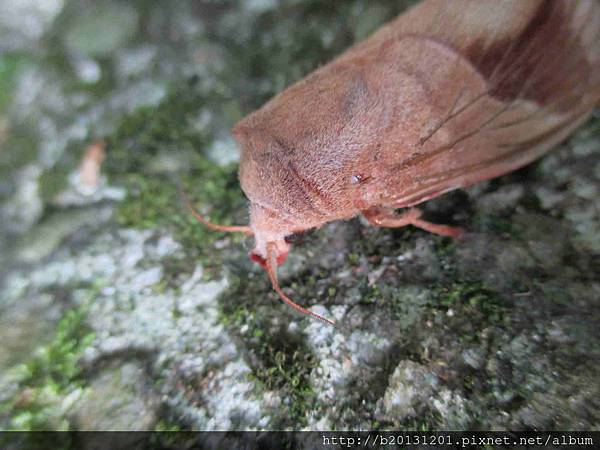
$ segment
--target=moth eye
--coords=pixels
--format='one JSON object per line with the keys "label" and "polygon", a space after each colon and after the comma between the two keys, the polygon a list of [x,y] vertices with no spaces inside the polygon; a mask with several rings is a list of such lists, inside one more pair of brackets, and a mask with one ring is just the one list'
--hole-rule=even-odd
{"label": "moth eye", "polygon": [[296,245],[300,244],[315,231],[315,228],[310,228],[292,233],[284,237],[284,241],[289,244],[296,244]]}
{"label": "moth eye", "polygon": [[288,235],[284,237],[284,241],[289,244],[291,244],[295,243],[299,241],[303,234],[302,232],[297,232]]}
{"label": "moth eye", "polygon": [[357,175],[352,175],[350,180],[352,184],[357,184],[361,182],[363,177],[359,174]]}
{"label": "moth eye", "polygon": [[366,181],[371,177],[361,174],[355,174],[350,177],[350,180],[351,184],[356,185],[364,182]]}

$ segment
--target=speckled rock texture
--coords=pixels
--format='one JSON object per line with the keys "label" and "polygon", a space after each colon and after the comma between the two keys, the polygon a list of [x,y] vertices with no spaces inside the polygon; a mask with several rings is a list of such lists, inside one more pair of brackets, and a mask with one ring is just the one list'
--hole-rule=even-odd
{"label": "speckled rock texture", "polygon": [[[400,12],[408,1],[248,1],[153,2],[13,0],[0,8],[0,429],[173,430],[372,429],[457,430],[598,429],[600,415],[600,115],[593,118],[554,151],[521,171],[427,202],[423,212],[431,221],[461,225],[469,232],[459,243],[415,229],[375,229],[359,219],[330,224],[303,237],[279,272],[283,288],[300,303],[337,321],[336,329],[297,315],[279,302],[264,273],[245,257],[251,242],[203,229],[180,203],[177,190],[182,187],[203,212],[226,224],[247,221],[245,202],[236,180],[237,148],[227,130],[246,113]],[[102,174],[92,192],[81,189],[76,173],[87,146],[101,139],[107,145]]]}

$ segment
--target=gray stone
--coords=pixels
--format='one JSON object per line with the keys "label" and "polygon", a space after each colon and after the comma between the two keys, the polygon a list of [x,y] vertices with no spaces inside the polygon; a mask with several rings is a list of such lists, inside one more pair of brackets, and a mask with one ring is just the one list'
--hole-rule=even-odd
{"label": "gray stone", "polygon": [[133,362],[125,363],[118,362],[111,367],[103,370],[92,380],[85,392],[78,400],[76,406],[72,412],[73,420],[76,425],[77,429],[92,431],[103,431],[107,430],[120,431],[145,431],[151,429],[157,419],[157,410],[158,402],[143,368]]}
{"label": "gray stone", "polygon": [[381,401],[381,419],[400,422],[408,418],[415,417],[424,411],[431,402],[438,385],[437,377],[425,367],[411,361],[402,361],[395,369],[389,381],[388,387]]}
{"label": "gray stone", "polygon": [[472,368],[477,370],[482,368],[485,362],[484,358],[480,349],[467,349],[462,352],[463,361]]}
{"label": "gray stone", "polygon": [[5,50],[15,50],[34,45],[37,40],[46,32],[53,21],[63,8],[64,0],[12,0],[0,2],[0,51]]}
{"label": "gray stone", "polygon": [[93,57],[106,55],[126,43],[131,37],[135,35],[138,24],[138,13],[133,7],[122,3],[109,3],[102,5],[93,5],[86,8],[83,14],[74,19],[65,32],[65,44],[72,51]]}

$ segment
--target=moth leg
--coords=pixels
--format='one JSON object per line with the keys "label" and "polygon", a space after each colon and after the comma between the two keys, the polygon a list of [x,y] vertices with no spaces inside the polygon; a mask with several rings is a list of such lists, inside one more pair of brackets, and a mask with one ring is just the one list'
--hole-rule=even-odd
{"label": "moth leg", "polygon": [[369,223],[375,226],[382,227],[388,227],[392,228],[410,225],[420,228],[435,234],[451,237],[457,239],[461,237],[463,233],[463,228],[431,223],[421,219],[421,211],[415,208],[411,208],[401,214],[397,214],[391,209],[376,207],[361,212]]}

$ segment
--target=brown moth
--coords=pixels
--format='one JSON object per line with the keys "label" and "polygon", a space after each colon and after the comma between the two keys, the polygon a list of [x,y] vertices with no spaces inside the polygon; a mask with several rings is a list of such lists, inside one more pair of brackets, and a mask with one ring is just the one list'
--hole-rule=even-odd
{"label": "brown moth", "polygon": [[[362,214],[373,225],[383,227],[416,226],[437,234],[459,237],[461,229],[425,222],[413,206],[452,190],[505,174],[535,160],[564,139],[591,114],[600,101],[600,2],[594,0],[425,0],[383,27],[368,38],[274,97],[258,110],[241,120],[232,130],[241,147],[240,184],[250,203],[250,226],[222,226],[213,224],[194,211],[195,216],[208,227],[223,231],[241,232],[254,236],[255,246],[249,256],[266,268],[274,289],[284,301],[295,309],[327,323],[334,323],[294,303],[282,291],[277,280],[276,267],[284,261],[291,247],[285,238],[300,231]],[[410,208],[402,214],[395,213],[397,208]]]}

